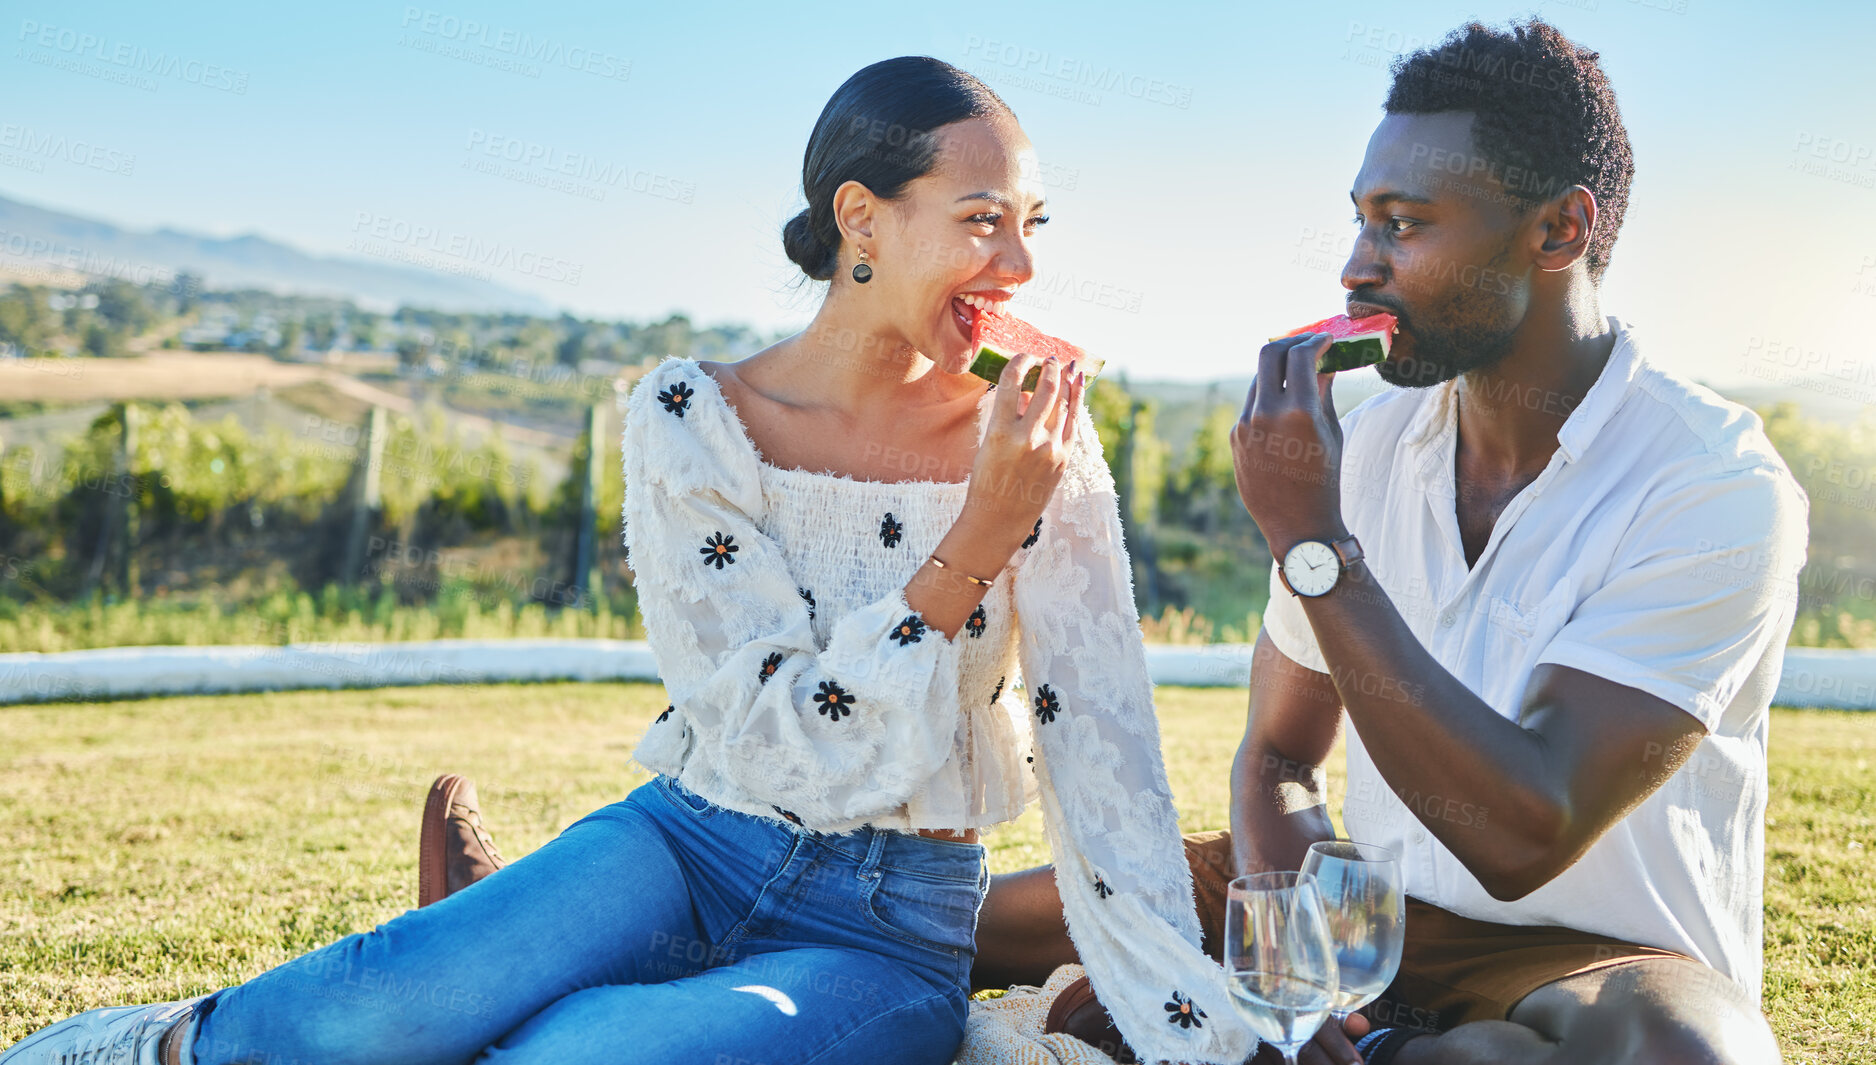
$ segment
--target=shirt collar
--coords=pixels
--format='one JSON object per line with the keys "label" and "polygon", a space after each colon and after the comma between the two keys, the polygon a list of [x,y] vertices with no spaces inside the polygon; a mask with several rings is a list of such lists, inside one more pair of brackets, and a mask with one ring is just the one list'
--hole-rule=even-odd
{"label": "shirt collar", "polygon": [[1435,441],[1450,419],[1454,393],[1457,383],[1455,378],[1435,386],[1432,395],[1421,402],[1403,438],[1403,443],[1410,448],[1417,449]]}
{"label": "shirt collar", "polygon": [[[1613,315],[1606,320],[1616,339],[1605,366],[1582,400],[1566,419],[1558,434],[1559,447],[1569,462],[1578,461],[1591,442],[1625,400],[1643,363],[1631,329]],[[1456,391],[1460,381],[1455,379],[1436,386],[1433,394],[1421,403],[1403,437],[1403,445],[1416,452],[1441,443],[1456,426]]]}
{"label": "shirt collar", "polygon": [[1614,344],[1606,363],[1594,384],[1560,429],[1558,435],[1559,445],[1569,461],[1578,461],[1598,433],[1625,401],[1642,366],[1642,359],[1631,330],[1613,315],[1606,319],[1614,335]]}

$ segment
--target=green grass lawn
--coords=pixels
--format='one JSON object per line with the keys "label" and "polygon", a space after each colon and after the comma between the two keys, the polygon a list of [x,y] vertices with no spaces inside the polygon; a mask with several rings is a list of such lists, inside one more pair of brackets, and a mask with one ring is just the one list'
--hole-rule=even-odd
{"label": "green grass lawn", "polygon": [[[172,699],[81,705],[0,708],[0,1047],[45,1023],[93,1006],[174,999],[239,982],[293,956],[392,917],[415,902],[417,826],[426,785],[440,770],[466,771],[478,781],[486,815],[508,857],[523,855],[590,810],[616,800],[646,777],[629,762],[629,749],[666,700],[656,685],[440,687]],[[1876,843],[1876,715],[1777,710],[1772,731],[1772,797],[1767,841],[1766,1007],[1790,1062],[1863,1061],[1876,1049],[1876,897],[1869,856]],[[1159,695],[1166,752],[1186,831],[1225,826],[1228,766],[1241,731],[1244,696],[1240,690],[1161,689]],[[985,837],[996,872],[1046,861],[1038,813],[1034,811]]]}

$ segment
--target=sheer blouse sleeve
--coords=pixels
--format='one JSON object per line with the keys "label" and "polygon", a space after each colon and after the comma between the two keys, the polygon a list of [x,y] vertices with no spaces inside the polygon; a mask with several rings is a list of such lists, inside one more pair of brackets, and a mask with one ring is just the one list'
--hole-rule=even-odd
{"label": "sheer blouse sleeve", "polygon": [[1191,878],[1164,764],[1116,494],[1086,407],[1080,411],[1070,464],[1021,560],[1016,585],[1020,663],[1032,710],[1041,803],[1069,932],[1097,994],[1128,1042],[1146,1060],[1241,1064],[1258,1044],[1231,1007],[1222,969],[1202,951]]}

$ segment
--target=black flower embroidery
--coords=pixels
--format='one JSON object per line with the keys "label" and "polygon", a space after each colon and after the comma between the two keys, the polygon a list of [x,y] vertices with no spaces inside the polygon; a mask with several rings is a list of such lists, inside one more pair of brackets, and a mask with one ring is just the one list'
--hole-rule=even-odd
{"label": "black flower embroidery", "polygon": [[734,538],[719,531],[706,538],[705,546],[699,550],[705,565],[714,564],[719,571],[726,565],[735,563],[734,553],[741,549],[734,542]]}
{"label": "black flower embroidery", "polygon": [[888,548],[895,548],[902,538],[903,525],[889,512],[884,515],[879,528],[879,535],[883,545]]}
{"label": "black flower embroidery", "polygon": [[1059,702],[1056,695],[1050,687],[1045,684],[1040,687],[1034,698],[1034,705],[1035,711],[1040,721],[1045,724],[1053,722],[1060,709]]}
{"label": "black flower embroidery", "polygon": [[666,390],[657,394],[657,398],[663,405],[666,411],[682,418],[694,393],[693,389],[680,380]]}
{"label": "black flower embroidery", "polygon": [[666,709],[659,715],[654,723],[661,723],[668,719],[674,712],[674,705],[668,705]]}
{"label": "black flower embroidery", "polygon": [[987,616],[981,604],[974,609],[974,610],[967,620],[965,628],[969,636],[974,638],[982,636],[987,627]]}
{"label": "black flower embroidery", "polygon": [[811,621],[815,619],[816,602],[813,593],[808,588],[798,588],[798,593],[806,602],[808,609],[808,615]]}
{"label": "black flower embroidery", "polygon": [[899,623],[890,634],[891,638],[896,639],[901,647],[913,643],[920,642],[926,630],[926,624],[919,615],[913,614],[908,616]]}
{"label": "black flower embroidery", "polygon": [[1098,898],[1105,899],[1115,893],[1113,889],[1105,884],[1104,879],[1097,875],[1094,882],[1094,887]]}
{"label": "black flower embroidery", "polygon": [[1172,1000],[1164,1004],[1165,1008],[1169,1013],[1169,1023],[1175,1023],[1184,1028],[1203,1027],[1202,1020],[1206,1015],[1193,1001],[1175,989],[1172,993]]}
{"label": "black flower embroidery", "polygon": [[800,817],[792,812],[772,804],[772,808],[781,816],[790,822],[799,826],[804,824]]}
{"label": "black flower embroidery", "polygon": [[773,676],[783,661],[783,655],[778,652],[773,652],[764,659],[759,669],[759,681],[764,684]]}
{"label": "black flower embroidery", "polygon": [[990,701],[993,706],[1000,698],[1006,678],[1005,676],[1000,676]]}
{"label": "black flower embroidery", "polygon": [[819,712],[837,722],[845,714],[851,714],[852,697],[839,685],[831,681],[821,681],[819,685],[819,689],[813,696],[814,701],[820,704]]}
{"label": "black flower embroidery", "polygon": [[1022,542],[1021,547],[1026,549],[1032,546],[1038,541],[1042,527],[1042,519],[1038,518],[1033,529],[1031,534]]}

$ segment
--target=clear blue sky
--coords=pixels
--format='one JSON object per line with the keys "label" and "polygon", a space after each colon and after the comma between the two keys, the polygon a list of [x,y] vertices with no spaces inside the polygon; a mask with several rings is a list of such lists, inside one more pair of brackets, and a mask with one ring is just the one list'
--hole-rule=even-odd
{"label": "clear blue sky", "polygon": [[[809,128],[830,92],[860,65],[902,53],[934,54],[983,75],[1019,113],[1054,183],[1032,321],[1101,353],[1136,377],[1198,379],[1248,374],[1260,338],[1340,309],[1350,183],[1379,112],[1392,52],[1431,42],[1472,16],[1495,22],[1536,11],[1604,55],[1639,161],[1631,208],[1605,284],[1604,309],[1646,328],[1657,359],[1716,384],[1748,382],[1773,364],[1759,352],[1801,349],[1819,368],[1870,376],[1869,322],[1876,310],[1876,3],[1770,4],[1712,0],[1585,0],[1564,4],[1341,3],[1166,6],[1090,3],[1035,5],[520,4],[441,1],[433,4],[13,3],[0,25],[0,121],[97,145],[99,166],[49,159],[42,172],[0,164],[0,194],[129,225],[263,235],[333,254],[375,225],[425,227],[447,240],[499,241],[561,266],[494,276],[581,314],[646,319],[681,310],[704,322],[735,320],[775,329],[806,321],[815,298],[780,252],[779,225],[799,207],[799,162]],[[473,169],[503,139],[546,156],[526,172],[547,181],[551,164],[618,173],[602,201]],[[1142,92],[1078,90],[1057,71],[1118,69]],[[560,57],[509,70],[520,41]],[[154,56],[174,69],[134,73]]]}

